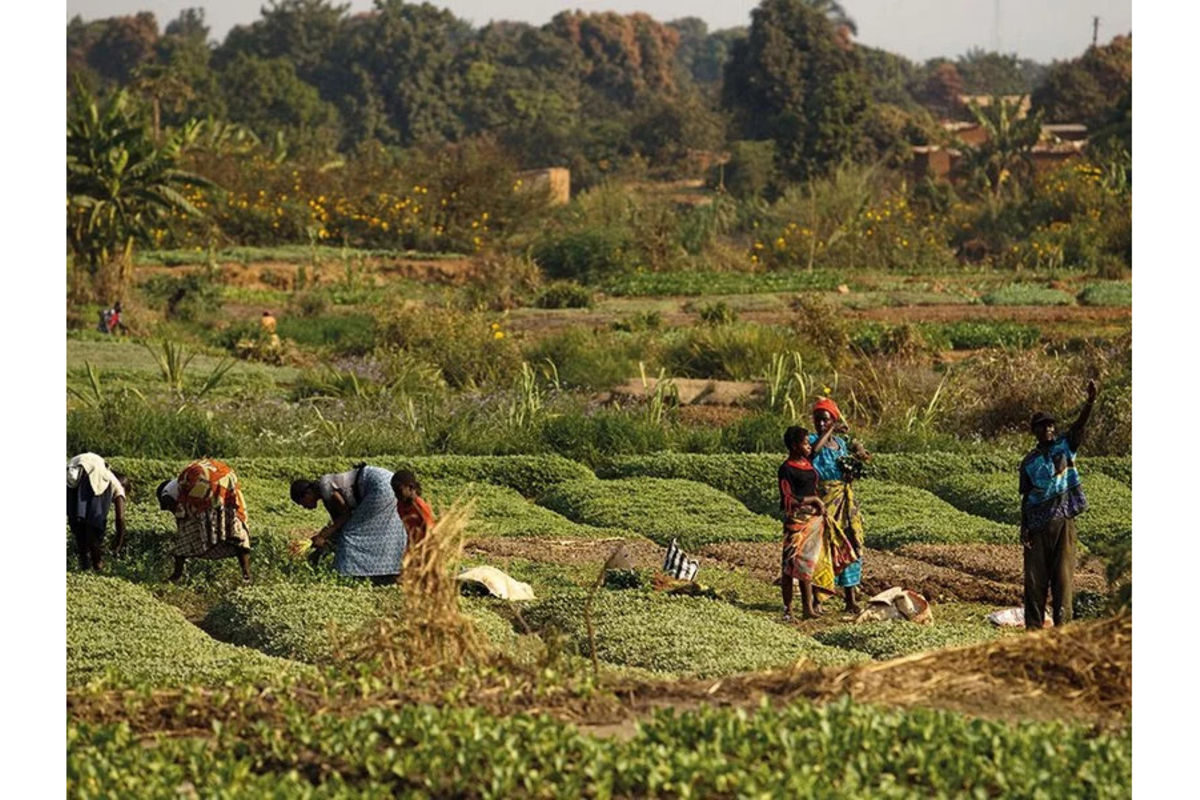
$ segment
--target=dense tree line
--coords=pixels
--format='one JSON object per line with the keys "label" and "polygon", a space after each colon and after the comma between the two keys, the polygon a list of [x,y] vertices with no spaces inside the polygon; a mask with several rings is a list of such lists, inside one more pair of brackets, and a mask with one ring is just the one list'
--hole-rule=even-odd
{"label": "dense tree line", "polygon": [[477,29],[435,5],[378,0],[369,12],[357,13],[326,0],[270,0],[257,21],[233,28],[222,42],[212,42],[202,9],[187,9],[161,29],[151,12],[86,22],[77,17],[67,25],[68,74],[72,82],[102,96],[123,87],[150,107],[155,135],[199,117],[243,124],[265,141],[285,141],[291,153],[350,154],[374,147],[397,148],[461,141],[487,132],[523,166],[570,166],[577,186],[638,165],[667,176],[688,170],[688,155],[750,141],[768,149],[781,179],[796,180],[823,173],[844,160],[876,160],[907,153],[907,145],[937,137],[936,117],[971,117],[959,99],[962,94],[1028,94],[1050,121],[1080,121],[1095,127],[1120,128],[1130,109],[1131,40],[1127,37],[1050,67],[984,50],[918,64],[894,54],[853,43],[854,23],[833,0],[765,0],[754,10],[750,27],[711,31],[696,17],[662,23],[644,14],[561,12],[544,26],[499,21]]}

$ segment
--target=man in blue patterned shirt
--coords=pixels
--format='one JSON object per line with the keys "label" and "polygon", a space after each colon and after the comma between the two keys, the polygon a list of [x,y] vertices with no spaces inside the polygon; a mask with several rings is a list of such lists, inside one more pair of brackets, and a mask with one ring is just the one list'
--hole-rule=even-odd
{"label": "man in blue patterned shirt", "polygon": [[1076,540],[1075,517],[1088,508],[1074,460],[1097,394],[1096,383],[1090,379],[1087,386],[1087,400],[1075,422],[1064,436],[1057,435],[1054,418],[1043,412],[1036,412],[1031,419],[1031,430],[1038,443],[1020,464],[1021,524],[1021,539],[1024,549],[1024,600],[1026,629],[1041,629],[1044,623],[1048,590],[1051,596],[1053,620],[1056,627],[1070,621],[1072,614]]}

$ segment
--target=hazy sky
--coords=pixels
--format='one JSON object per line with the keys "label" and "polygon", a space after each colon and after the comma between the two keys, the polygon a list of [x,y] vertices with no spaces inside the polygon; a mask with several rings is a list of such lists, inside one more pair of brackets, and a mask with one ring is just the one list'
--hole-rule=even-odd
{"label": "hazy sky", "polygon": [[[1043,61],[1075,57],[1091,42],[1092,16],[1100,16],[1100,41],[1131,31],[1131,0],[842,0],[842,4],[859,26],[858,41],[920,60],[940,55],[954,57],[976,46]],[[646,12],[663,22],[690,15],[702,18],[714,29],[748,24],[750,12],[758,3],[744,0],[702,4],[677,0],[475,0],[434,0],[434,5],[448,8],[457,16],[480,26],[494,19],[519,20],[542,25],[561,10],[577,8],[587,11]],[[185,7],[203,7],[214,38],[221,39],[232,26],[256,20],[266,0],[67,0],[67,19],[77,15],[92,19],[149,10],[156,14],[161,29]],[[349,0],[352,11],[373,8],[371,0]]]}

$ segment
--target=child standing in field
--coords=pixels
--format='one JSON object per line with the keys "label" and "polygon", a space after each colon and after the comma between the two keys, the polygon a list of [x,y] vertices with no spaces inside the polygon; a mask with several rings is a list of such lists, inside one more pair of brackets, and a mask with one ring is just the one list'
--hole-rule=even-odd
{"label": "child standing in field", "polygon": [[809,460],[812,450],[806,429],[792,425],[785,431],[784,442],[789,455],[778,471],[778,481],[784,526],[781,587],[785,621],[792,620],[793,581],[799,581],[804,619],[813,618],[820,612],[814,598],[817,590],[833,595],[834,577],[829,543],[826,533],[825,506],[817,495],[818,475]]}
{"label": "child standing in field", "polygon": [[421,486],[414,473],[408,470],[399,470],[391,477],[391,486],[397,500],[397,511],[408,532],[410,549],[422,541],[436,523],[431,509],[427,502],[420,496]]}

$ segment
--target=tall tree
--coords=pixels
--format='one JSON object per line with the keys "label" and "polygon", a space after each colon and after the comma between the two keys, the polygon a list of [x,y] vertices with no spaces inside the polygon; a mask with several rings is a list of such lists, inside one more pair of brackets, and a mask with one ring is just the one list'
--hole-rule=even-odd
{"label": "tall tree", "polygon": [[735,47],[727,69],[723,97],[725,106],[731,110],[744,139],[774,139],[781,170],[788,178],[803,179],[825,172],[835,164],[860,152],[864,146],[863,127],[870,99],[865,72],[857,50],[841,36],[830,20],[807,0],[766,0],[753,11],[749,37]]}

